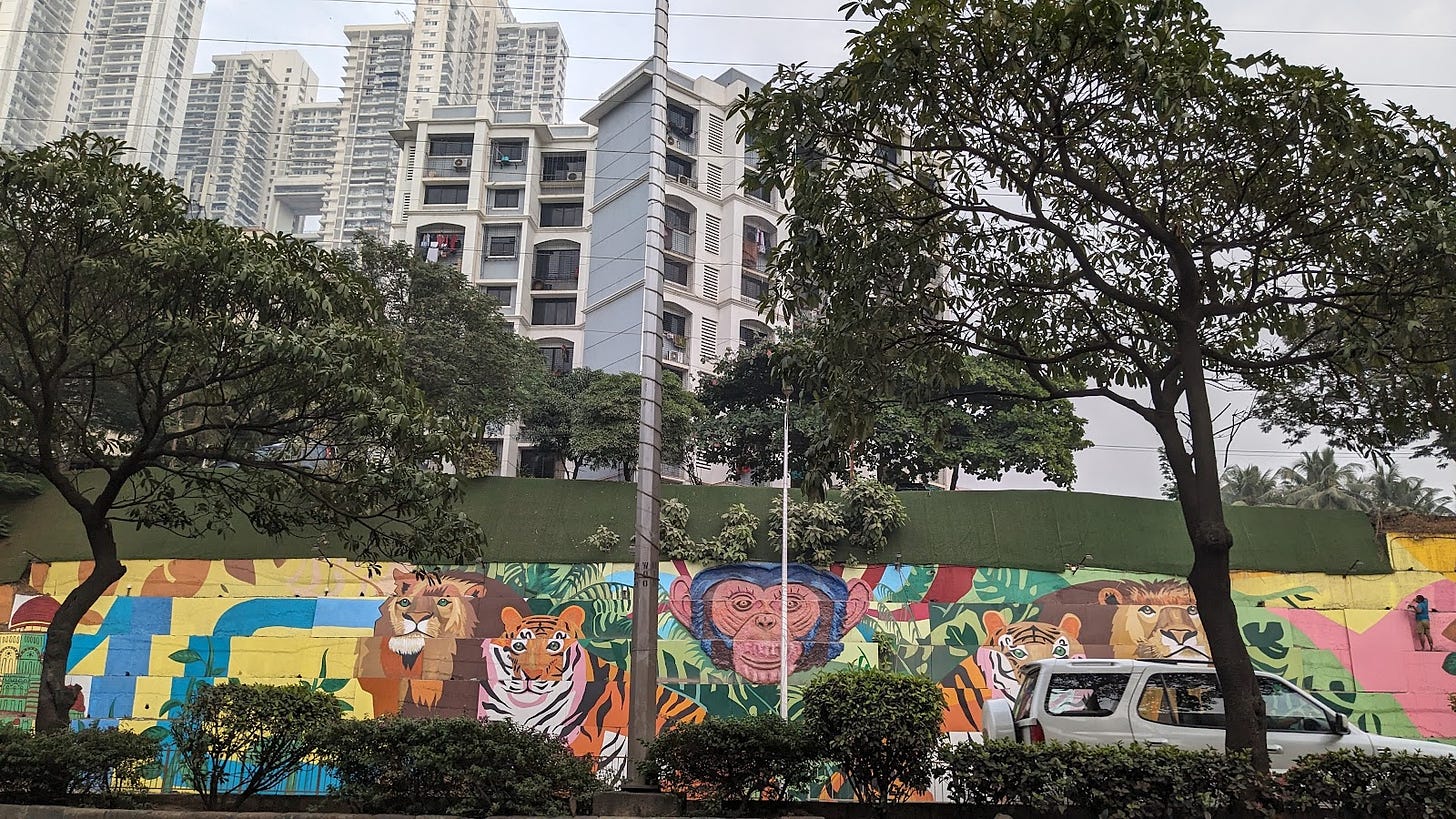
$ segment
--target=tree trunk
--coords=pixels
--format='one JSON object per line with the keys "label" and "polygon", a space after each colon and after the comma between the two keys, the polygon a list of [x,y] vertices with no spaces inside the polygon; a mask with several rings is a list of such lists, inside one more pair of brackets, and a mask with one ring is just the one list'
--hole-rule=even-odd
{"label": "tree trunk", "polygon": [[124,576],[126,569],[117,556],[116,544],[110,522],[103,517],[84,520],[94,564],[93,572],[64,598],[48,628],[42,664],[41,687],[36,716],[36,731],[62,731],[68,729],[70,723],[69,710],[75,699],[74,694],[66,689],[65,680],[74,633],[82,618],[109,588]]}
{"label": "tree trunk", "polygon": [[1267,747],[1265,705],[1258,691],[1257,681],[1238,621],[1232,598],[1229,552],[1234,540],[1224,522],[1221,508],[1197,522],[1189,521],[1189,531],[1194,550],[1194,564],[1187,578],[1193,590],[1223,695],[1226,724],[1226,749],[1250,751],[1255,770],[1267,773],[1270,763]]}

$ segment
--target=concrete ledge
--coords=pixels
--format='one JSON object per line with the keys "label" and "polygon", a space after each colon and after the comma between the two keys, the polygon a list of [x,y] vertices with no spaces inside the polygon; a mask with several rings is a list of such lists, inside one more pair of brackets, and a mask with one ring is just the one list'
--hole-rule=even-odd
{"label": "concrete ledge", "polygon": [[593,813],[599,816],[630,817],[663,817],[682,816],[685,812],[682,798],[675,794],[650,791],[609,791],[593,795],[592,799]]}

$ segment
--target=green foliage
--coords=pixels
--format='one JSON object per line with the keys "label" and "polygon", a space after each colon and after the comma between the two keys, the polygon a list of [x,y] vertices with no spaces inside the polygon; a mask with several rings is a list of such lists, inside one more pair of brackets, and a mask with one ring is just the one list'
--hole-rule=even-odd
{"label": "green foliage", "polygon": [[197,792],[208,810],[219,809],[228,799],[236,810],[252,795],[276,786],[318,751],[341,719],[338,699],[328,692],[305,685],[246,684],[230,681],[217,685],[195,686],[170,722],[171,733],[188,785]]}
{"label": "green foliage", "polygon": [[887,544],[889,535],[909,521],[903,502],[896,495],[892,487],[867,478],[860,478],[847,483],[842,492],[845,528],[848,532],[848,543],[851,550],[866,555],[872,555],[878,552]]}
{"label": "green foliage", "polygon": [[877,649],[877,666],[879,670],[889,672],[894,671],[895,662],[897,654],[897,640],[892,633],[876,629],[873,634],[873,639]]}
{"label": "green foliage", "polygon": [[332,731],[320,756],[339,776],[335,793],[354,811],[367,813],[444,814],[478,817],[501,815],[568,815],[574,812],[575,800],[602,789],[602,784],[592,774],[590,761],[574,755],[559,741],[510,723],[460,718],[413,719],[388,717],[343,722]]}
{"label": "green foliage", "polygon": [[755,544],[757,530],[761,522],[743,503],[731,505],[720,517],[722,528],[714,543],[714,551],[720,561],[726,563],[741,562],[747,560]]}
{"label": "green foliage", "polygon": [[1225,503],[1245,505],[1274,505],[1319,509],[1350,509],[1389,514],[1449,515],[1456,502],[1418,477],[1402,475],[1397,465],[1376,459],[1369,465],[1338,462],[1333,448],[1325,447],[1314,451],[1303,452],[1294,463],[1271,473],[1254,466],[1229,466],[1221,475],[1222,496]]}
{"label": "green foliage", "polygon": [[[608,373],[581,369],[549,378],[523,412],[523,436],[561,458],[589,468],[619,470],[624,480],[630,480],[638,458],[638,433],[640,413],[640,377],[631,373]],[[696,422],[703,408],[674,375],[665,375],[663,381],[662,457],[665,464],[679,464],[685,462]]]}
{"label": "green foliage", "polygon": [[1285,775],[1281,791],[1285,808],[1292,811],[1314,811],[1334,809],[1344,815],[1398,817],[1456,817],[1456,758],[1383,751],[1376,755],[1349,750],[1300,758]]}
{"label": "green foliage", "polygon": [[1109,819],[1159,819],[1170,816],[1261,815],[1268,800],[1268,779],[1257,777],[1247,757],[1215,750],[1197,751],[1129,745],[1093,746],[1074,743],[1023,744],[1004,740],[985,743],[963,743],[944,749],[940,766],[950,800],[963,805],[1020,805],[1044,815],[1076,809]]}
{"label": "green foliage", "polygon": [[694,540],[687,530],[690,514],[689,507],[675,499],[669,499],[664,502],[661,514],[660,545],[662,557],[669,559],[678,559],[705,565],[746,561],[754,545],[760,520],[743,504],[734,504],[720,516],[722,528],[718,536],[702,541]]}
{"label": "green foliage", "polygon": [[807,729],[823,756],[838,765],[849,780],[858,801],[875,804],[881,812],[887,802],[904,800],[915,792],[929,789],[941,737],[940,728],[945,705],[940,687],[931,680],[873,669],[850,669],[819,674],[802,691],[802,712]]}
{"label": "green foliage", "polygon": [[603,524],[585,539],[583,545],[601,552],[609,553],[616,549],[621,543],[621,536]]}
{"label": "green foliage", "polygon": [[[845,524],[843,509],[840,504],[832,502],[799,502],[791,498],[789,502],[788,524],[789,528],[789,545],[791,556],[795,561],[816,566],[827,566],[833,562],[840,543],[850,534]],[[782,500],[776,497],[772,504],[772,513],[769,521],[771,536],[776,539],[781,538],[783,526]]]}
{"label": "green foliage", "polygon": [[724,718],[709,716],[699,723],[679,723],[663,731],[650,746],[643,772],[657,779],[664,790],[702,801],[711,815],[716,815],[731,803],[741,815],[750,799],[783,800],[788,793],[808,785],[820,767],[815,747],[802,723],[786,722],[776,715],[767,713],[750,716]]}
{"label": "green foliage", "polygon": [[403,242],[386,243],[365,232],[354,238],[354,264],[359,273],[374,283],[384,298],[384,316],[399,335],[404,375],[421,390],[427,404],[438,414],[466,422],[479,434],[487,424],[514,421],[548,375],[542,355],[530,340],[514,333],[512,327],[500,315],[500,303],[470,283],[457,267],[421,260],[411,246]]}
{"label": "green foliage", "polygon": [[87,728],[73,732],[68,731],[34,734],[9,725],[0,725],[0,803],[21,804],[83,804],[107,807],[128,805],[128,796],[141,788],[147,767],[155,762],[159,751],[158,739],[113,729]]}

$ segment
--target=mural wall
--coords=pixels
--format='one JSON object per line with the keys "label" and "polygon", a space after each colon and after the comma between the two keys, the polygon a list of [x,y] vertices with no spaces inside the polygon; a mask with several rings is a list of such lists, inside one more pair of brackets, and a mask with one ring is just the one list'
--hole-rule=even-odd
{"label": "mural wall", "polygon": [[[218,679],[300,683],[334,693],[353,716],[454,714],[514,720],[562,737],[579,753],[599,756],[608,770],[618,770],[625,743],[632,565],[500,563],[448,569],[420,580],[411,566],[389,565],[376,577],[352,563],[321,559],[135,561],[79,628],[70,659],[74,718],[165,735],[167,718],[195,684]],[[1193,596],[1183,579],[1090,569],[1060,574],[994,567],[879,565],[824,570],[794,565],[789,578],[791,701],[819,669],[878,664],[877,631],[893,636],[895,667],[941,681],[947,705],[944,729],[962,739],[978,733],[985,699],[1016,695],[1021,664],[1046,657],[1205,658],[1208,650]],[[1446,701],[1456,677],[1456,538],[1392,538],[1393,575],[1239,573],[1233,581],[1245,636],[1258,666],[1292,679],[1366,729],[1394,735],[1456,738],[1456,716]],[[780,568],[775,563],[702,567],[664,562],[657,618],[660,641],[659,725],[702,717],[777,710]],[[86,563],[34,565],[30,587],[0,588],[0,720],[27,724],[34,714],[44,630],[59,600],[90,571]],[[1417,652],[1408,602],[1419,592],[1431,600],[1437,652]]]}

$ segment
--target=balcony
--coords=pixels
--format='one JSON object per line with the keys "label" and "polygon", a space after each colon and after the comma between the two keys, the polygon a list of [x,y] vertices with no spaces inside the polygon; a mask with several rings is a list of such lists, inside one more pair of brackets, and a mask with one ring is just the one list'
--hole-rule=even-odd
{"label": "balcony", "polygon": [[577,290],[579,282],[579,275],[575,272],[546,272],[538,271],[533,276],[531,287],[532,291],[544,291]]}
{"label": "balcony", "polygon": [[692,232],[673,228],[667,228],[664,247],[668,252],[687,258],[693,258],[694,241]]}
{"label": "balcony", "polygon": [[698,144],[696,135],[669,129],[666,138],[667,148],[691,156],[696,156],[698,148]]}
{"label": "balcony", "polygon": [[689,364],[688,338],[683,335],[665,333],[662,341],[661,356],[665,361],[685,365]]}
{"label": "balcony", "polygon": [[467,156],[432,156],[425,159],[424,177],[429,178],[438,178],[469,177],[471,170],[471,158]]}

